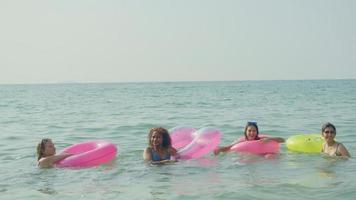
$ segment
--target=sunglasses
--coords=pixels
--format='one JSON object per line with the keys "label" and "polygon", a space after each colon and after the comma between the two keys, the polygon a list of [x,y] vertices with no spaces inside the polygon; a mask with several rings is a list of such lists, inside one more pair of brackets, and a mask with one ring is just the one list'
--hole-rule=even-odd
{"label": "sunglasses", "polygon": [[251,122],[247,122],[247,125],[253,125],[257,126],[257,122],[253,122],[249,121]]}
{"label": "sunglasses", "polygon": [[43,144],[47,143],[47,142],[51,140],[49,139],[42,139],[41,142]]}
{"label": "sunglasses", "polygon": [[334,131],[324,131],[324,133],[330,134],[328,133],[333,134],[336,132]]}

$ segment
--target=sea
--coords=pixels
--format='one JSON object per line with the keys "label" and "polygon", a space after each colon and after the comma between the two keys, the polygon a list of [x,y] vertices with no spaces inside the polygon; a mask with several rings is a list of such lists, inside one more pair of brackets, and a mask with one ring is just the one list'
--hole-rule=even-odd
{"label": "sea", "polygon": [[[30,200],[53,199],[83,199],[87,200],[108,199],[141,199],[154,200],[175,199],[184,200],[191,199],[198,200],[221,199],[258,200],[295,199],[314,200],[354,199],[356,195],[356,89],[356,80],[282,80],[280,81],[243,81],[179,82],[107,83],[35,84],[11,85],[0,85],[0,199],[23,199]],[[348,159],[331,158],[318,153],[314,154],[299,153],[288,151],[285,144],[280,145],[280,154],[275,158],[269,159],[262,157],[236,153],[227,153],[216,156],[210,154],[202,158],[161,165],[154,165],[143,162],[143,150],[148,144],[147,134],[150,128],[161,127],[168,129],[178,126],[191,126],[197,129],[208,127],[215,127],[222,133],[221,146],[227,145],[243,135],[244,127],[247,121],[257,122],[261,133],[287,139],[291,136],[301,134],[320,133],[323,122],[331,122],[336,126],[337,132],[336,139],[345,145],[352,157]],[[97,167],[82,169],[57,168],[41,169],[37,167],[36,147],[42,138],[51,138],[58,151],[73,144],[93,140],[105,140],[114,143],[118,148],[118,154],[112,162]]]}

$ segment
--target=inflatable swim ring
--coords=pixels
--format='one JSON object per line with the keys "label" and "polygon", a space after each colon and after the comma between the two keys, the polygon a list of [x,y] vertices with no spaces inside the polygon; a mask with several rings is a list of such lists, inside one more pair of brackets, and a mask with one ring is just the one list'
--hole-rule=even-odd
{"label": "inflatable swim ring", "polygon": [[56,166],[61,168],[64,167],[84,168],[96,166],[105,163],[114,159],[117,153],[117,149],[115,145],[111,143],[104,141],[87,141],[89,142],[84,142],[73,145],[62,150],[60,153],[70,153],[75,155],[66,158],[57,163]]}
{"label": "inflatable swim ring", "polygon": [[291,151],[307,153],[320,153],[322,150],[322,146],[324,142],[324,140],[321,135],[322,134],[303,134],[299,135],[295,135],[288,138],[286,142],[287,149]]}
{"label": "inflatable swim ring", "polygon": [[193,133],[196,132],[196,129],[192,127],[188,126],[178,126],[169,130],[170,135],[172,143],[172,145],[175,149],[179,149],[186,146],[192,142],[194,138],[193,137]]}
{"label": "inflatable swim ring", "polygon": [[[275,141],[270,141],[265,143],[260,140],[256,140],[248,141],[245,140],[245,137],[241,137],[238,141],[240,142],[236,144],[231,147],[230,151],[234,151],[239,152],[257,154],[274,154],[279,153],[279,143]],[[266,135],[260,135],[260,138],[264,138],[269,137]]]}
{"label": "inflatable swim ring", "polygon": [[[200,129],[194,133],[188,134],[189,131],[186,132],[186,138],[181,140],[189,141],[190,140],[192,141],[187,145],[178,150],[178,154],[180,155],[179,159],[185,160],[189,159],[193,159],[202,157],[207,154],[213,151],[217,147],[220,142],[221,138],[221,133],[218,129],[206,127]],[[172,139],[173,143],[175,143],[177,138],[173,137]]]}

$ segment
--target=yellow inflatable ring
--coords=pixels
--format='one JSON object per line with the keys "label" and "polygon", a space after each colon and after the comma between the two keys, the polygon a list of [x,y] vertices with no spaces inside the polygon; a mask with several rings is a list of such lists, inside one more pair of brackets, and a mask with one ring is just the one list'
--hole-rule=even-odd
{"label": "yellow inflatable ring", "polygon": [[324,140],[321,135],[322,134],[303,134],[299,135],[295,135],[288,138],[286,142],[287,149],[291,151],[307,153],[320,153],[322,150],[322,146],[324,142]]}

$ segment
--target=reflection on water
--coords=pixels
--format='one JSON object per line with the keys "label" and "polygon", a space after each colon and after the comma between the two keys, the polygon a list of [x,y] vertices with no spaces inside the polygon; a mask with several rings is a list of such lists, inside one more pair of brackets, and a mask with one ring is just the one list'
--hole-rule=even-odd
{"label": "reflection on water", "polygon": [[208,172],[206,173],[189,175],[185,176],[175,177],[172,181],[170,190],[174,192],[175,194],[180,195],[197,195],[200,193],[211,193],[218,192],[220,191],[219,187],[221,182],[219,173]]}
{"label": "reflection on water", "polygon": [[[331,188],[336,189],[341,187],[345,182],[344,172],[340,174],[345,166],[345,160],[337,158],[324,158],[320,155],[319,159],[311,160],[306,161],[302,167],[303,173],[297,173],[297,176],[290,182],[304,187],[311,188],[320,188],[318,189],[327,188]],[[301,161],[298,162],[301,163]]]}
{"label": "reflection on water", "polygon": [[318,169],[319,173],[319,176],[322,178],[335,178],[337,177],[335,171],[332,169],[324,168],[320,168]]}
{"label": "reflection on water", "polygon": [[256,155],[255,154],[243,153],[239,153],[237,157],[235,163],[239,165],[243,165],[256,163],[261,162],[272,161],[278,159],[279,155],[275,154]]}
{"label": "reflection on water", "polygon": [[38,187],[37,191],[41,192],[41,193],[50,195],[54,195],[58,193],[54,188],[53,183],[54,185],[53,181],[55,181],[57,177],[57,174],[55,169],[37,169],[39,170],[38,173],[33,174],[32,178],[34,179],[33,181],[37,186]]}
{"label": "reflection on water", "polygon": [[336,158],[331,158],[330,156],[324,157],[326,156],[323,156],[324,160],[317,166],[316,165],[316,169],[318,172],[320,177],[323,178],[337,178],[337,173],[336,175],[335,168],[337,167],[338,161],[342,161],[340,159]]}

